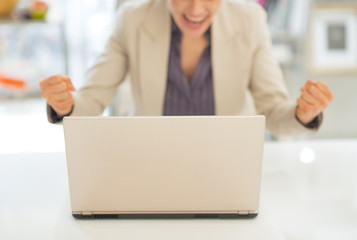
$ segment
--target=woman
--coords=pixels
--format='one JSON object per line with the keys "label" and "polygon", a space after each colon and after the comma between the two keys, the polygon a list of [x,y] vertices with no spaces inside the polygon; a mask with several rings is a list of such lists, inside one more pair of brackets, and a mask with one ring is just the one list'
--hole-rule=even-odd
{"label": "woman", "polygon": [[250,115],[256,113],[266,115],[268,129],[275,135],[289,135],[316,131],[320,125],[322,112],[333,99],[332,93],[323,82],[308,81],[301,91],[301,95],[296,102],[290,101],[279,66],[272,53],[265,12],[258,4],[240,2],[232,0],[149,0],[145,1],[134,1],[123,5],[119,10],[115,28],[103,52],[89,72],[85,83],[80,90],[75,91],[70,79],[62,75],[51,76],[41,82],[42,93],[48,103],[49,122],[60,122],[65,115],[100,115],[111,101],[119,85],[123,81],[126,74],[130,74],[137,115]]}

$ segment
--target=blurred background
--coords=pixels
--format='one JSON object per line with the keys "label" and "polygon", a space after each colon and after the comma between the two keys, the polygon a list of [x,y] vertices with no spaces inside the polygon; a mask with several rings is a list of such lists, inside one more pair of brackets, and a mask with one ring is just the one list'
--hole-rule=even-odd
{"label": "blurred background", "polygon": [[[45,109],[46,103],[41,97],[39,83],[43,78],[53,74],[64,73],[71,77],[76,88],[80,87],[84,79],[86,70],[92,63],[103,48],[111,30],[116,10],[125,0],[54,0],[38,1],[30,0],[0,0],[0,153],[25,152],[64,151],[62,126],[48,124]],[[357,29],[357,0],[337,0],[333,1],[321,0],[250,0],[259,2],[266,10],[275,54],[283,70],[292,98],[296,99],[300,93],[300,88],[309,79],[326,81],[336,98],[324,114],[324,123],[319,133],[312,136],[297,137],[292,140],[357,138],[357,111],[353,108],[357,101]],[[117,97],[104,115],[132,115],[132,104],[130,100],[130,86],[128,80],[118,91]],[[267,139],[273,141],[284,140],[269,137]]]}

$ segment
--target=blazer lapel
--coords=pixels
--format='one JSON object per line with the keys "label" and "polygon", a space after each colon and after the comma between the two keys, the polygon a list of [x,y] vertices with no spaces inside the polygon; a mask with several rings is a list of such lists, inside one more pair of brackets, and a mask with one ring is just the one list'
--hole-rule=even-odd
{"label": "blazer lapel", "polygon": [[141,98],[145,115],[162,115],[166,88],[170,44],[171,36],[170,31],[171,33],[170,14],[166,2],[167,1],[152,1],[151,9],[146,18],[144,24],[139,31],[139,57],[140,84],[142,100]]}
{"label": "blazer lapel", "polygon": [[239,18],[236,16],[231,16],[229,7],[223,0],[221,6],[213,22],[212,29],[213,33],[212,38],[212,55],[214,90],[216,113],[218,115],[225,115],[238,114],[245,100],[244,82],[242,78],[244,79],[244,72],[248,73],[247,63],[243,63],[248,60],[247,46],[244,42],[244,37],[241,31],[242,23],[236,20]]}

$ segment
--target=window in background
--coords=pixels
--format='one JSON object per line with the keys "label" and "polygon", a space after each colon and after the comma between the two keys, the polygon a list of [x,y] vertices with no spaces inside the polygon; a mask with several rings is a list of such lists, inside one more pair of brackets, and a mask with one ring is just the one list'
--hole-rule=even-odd
{"label": "window in background", "polygon": [[2,0],[3,3],[8,3],[8,8],[6,13],[3,11],[0,21],[0,100],[7,100],[36,97],[40,97],[39,81],[46,76],[58,72],[66,72],[66,42],[63,23],[60,18],[47,17],[43,19],[42,16],[46,16],[47,9],[47,5],[43,3],[46,8],[41,15],[34,13],[33,7],[36,1],[23,0],[19,1],[15,0]]}
{"label": "window in background", "polygon": [[66,61],[65,46],[66,44],[64,36],[63,27],[61,23],[43,22],[35,22],[31,21],[21,22],[13,21],[9,20],[0,24],[0,99],[4,100],[8,100],[20,98],[39,97],[40,93],[39,84],[40,80],[49,75],[56,73],[66,72]]}
{"label": "window in background", "polygon": [[[46,19],[42,21],[32,20],[17,21],[11,18],[0,19],[0,81],[0,98],[4,106],[4,101],[13,100],[25,100],[29,98],[40,98],[40,93],[39,82],[46,77],[55,74],[68,74],[77,86],[81,84],[85,76],[86,69],[93,63],[95,59],[103,48],[111,30],[116,6],[116,0],[48,0],[49,10]],[[13,84],[10,84],[13,78]]]}
{"label": "window in background", "polygon": [[84,80],[86,71],[103,49],[111,31],[116,11],[117,1],[113,0],[56,0],[62,2],[65,6],[65,21],[68,46],[69,75],[73,80],[75,87],[79,87]]}

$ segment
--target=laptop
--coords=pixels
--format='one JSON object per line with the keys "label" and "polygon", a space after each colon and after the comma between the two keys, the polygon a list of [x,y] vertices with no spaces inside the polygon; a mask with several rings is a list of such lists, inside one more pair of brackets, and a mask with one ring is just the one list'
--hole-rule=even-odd
{"label": "laptop", "polygon": [[252,218],[257,216],[258,212],[265,125],[265,118],[261,116],[190,116],[186,117],[65,117],[63,121],[72,213],[73,217],[81,219],[136,219],[225,218]]}

